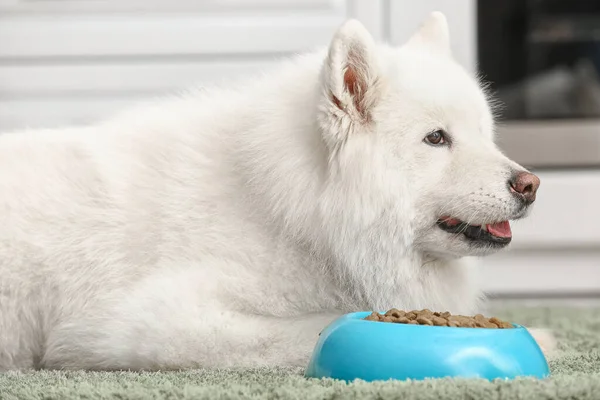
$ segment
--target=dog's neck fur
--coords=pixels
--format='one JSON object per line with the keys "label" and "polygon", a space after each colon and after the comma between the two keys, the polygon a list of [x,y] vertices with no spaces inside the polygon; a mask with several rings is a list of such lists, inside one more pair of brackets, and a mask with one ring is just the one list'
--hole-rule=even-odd
{"label": "dog's neck fur", "polygon": [[[292,248],[310,253],[310,257],[304,260],[315,264],[297,267],[323,269],[313,277],[318,280],[330,279],[342,294],[341,307],[379,309],[394,307],[416,308],[426,306],[468,312],[476,306],[479,294],[462,260],[443,260],[422,254],[412,243],[410,222],[400,217],[394,231],[386,232],[378,222],[382,219],[396,219],[395,215],[411,204],[385,204],[389,199],[364,198],[381,191],[367,189],[378,182],[369,180],[372,175],[364,174],[365,160],[361,159],[359,164],[351,159],[352,151],[346,151],[346,159],[335,158],[324,142],[321,129],[317,123],[319,109],[313,105],[320,94],[320,72],[325,53],[319,52],[295,61],[283,68],[276,79],[267,79],[253,85],[251,110],[257,114],[243,116],[246,121],[252,121],[252,126],[246,126],[241,136],[234,126],[232,132],[239,146],[234,151],[241,175],[241,184],[264,222],[272,222],[270,232],[279,236],[274,242],[284,241]],[[386,211],[383,215],[376,215],[365,205],[378,201]],[[363,154],[372,144],[369,137],[355,143]],[[288,126],[274,136],[266,126],[274,121],[277,126]],[[374,151],[367,162],[375,169],[381,161]],[[289,86],[269,86],[269,82],[287,82]],[[288,259],[286,268],[293,268],[296,263]],[[295,93],[291,101],[288,93]],[[347,193],[347,197],[340,197],[340,193]]]}

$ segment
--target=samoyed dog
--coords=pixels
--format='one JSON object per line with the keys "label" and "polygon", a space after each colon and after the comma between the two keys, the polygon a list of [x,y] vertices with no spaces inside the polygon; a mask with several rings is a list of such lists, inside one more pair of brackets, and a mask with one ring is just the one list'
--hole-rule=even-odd
{"label": "samoyed dog", "polygon": [[[226,89],[209,89],[140,106],[94,126],[9,133],[0,136],[0,370],[36,368],[156,370],[190,368],[306,365],[320,330],[343,313],[397,308],[476,313],[482,298],[472,257],[489,255],[505,247],[512,240],[509,221],[525,217],[535,199],[540,179],[503,155],[493,144],[494,122],[489,102],[477,81],[452,59],[446,18],[434,12],[407,43],[399,48],[376,44],[360,22],[349,20],[335,32],[328,49],[298,57],[261,78]],[[552,337],[547,332],[532,331],[544,349],[552,348]]]}

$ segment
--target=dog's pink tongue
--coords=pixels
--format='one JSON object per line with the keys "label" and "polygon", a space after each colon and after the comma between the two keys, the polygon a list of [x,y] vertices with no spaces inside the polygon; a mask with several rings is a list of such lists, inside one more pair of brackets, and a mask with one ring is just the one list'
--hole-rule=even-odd
{"label": "dog's pink tongue", "polygon": [[461,223],[461,221],[455,218],[448,217],[444,217],[443,219],[442,217],[443,222],[447,224],[449,226],[453,226],[457,225]]}
{"label": "dog's pink tongue", "polygon": [[493,235],[497,237],[508,238],[512,236],[512,234],[510,224],[508,221],[505,221],[493,224],[488,224],[487,227],[488,232]]}

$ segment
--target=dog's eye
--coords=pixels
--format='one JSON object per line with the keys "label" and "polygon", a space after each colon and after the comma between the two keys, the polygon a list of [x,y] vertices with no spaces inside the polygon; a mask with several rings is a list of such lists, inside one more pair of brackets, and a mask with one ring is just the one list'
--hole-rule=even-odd
{"label": "dog's eye", "polygon": [[425,137],[424,141],[429,144],[434,146],[441,145],[445,144],[447,141],[444,132],[440,130],[436,130],[436,131],[430,133]]}

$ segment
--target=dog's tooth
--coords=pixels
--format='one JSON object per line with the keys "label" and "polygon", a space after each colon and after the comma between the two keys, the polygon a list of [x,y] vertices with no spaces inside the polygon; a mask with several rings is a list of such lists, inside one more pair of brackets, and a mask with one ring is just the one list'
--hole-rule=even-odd
{"label": "dog's tooth", "polygon": [[481,229],[485,231],[488,231],[488,226],[487,224],[483,224],[482,226],[481,224]]}

